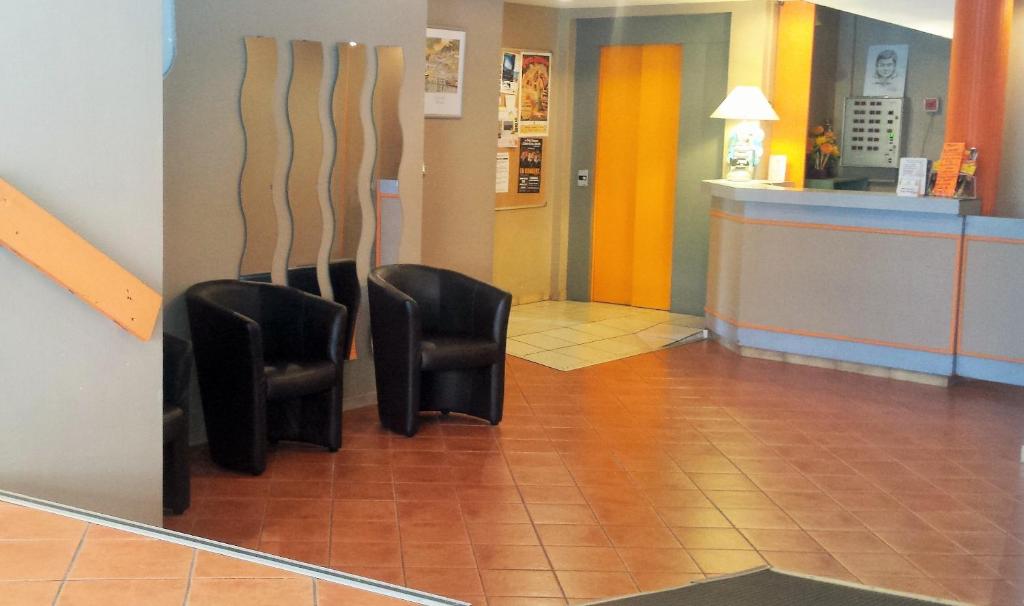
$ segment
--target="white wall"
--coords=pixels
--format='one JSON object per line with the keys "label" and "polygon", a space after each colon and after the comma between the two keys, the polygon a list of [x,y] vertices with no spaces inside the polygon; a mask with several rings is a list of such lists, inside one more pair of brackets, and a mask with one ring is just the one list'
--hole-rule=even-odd
{"label": "white wall", "polygon": [[[0,3],[0,141],[0,175],[158,291],[162,281],[162,147],[161,14],[159,2],[38,0]],[[153,341],[142,343],[9,252],[0,251],[0,488],[146,522],[159,522],[161,516],[162,430],[160,325]]]}

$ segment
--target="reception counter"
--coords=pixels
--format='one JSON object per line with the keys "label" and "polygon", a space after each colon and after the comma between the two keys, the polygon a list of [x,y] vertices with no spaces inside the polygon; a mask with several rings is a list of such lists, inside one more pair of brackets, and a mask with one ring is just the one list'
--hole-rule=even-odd
{"label": "reception counter", "polygon": [[1021,220],[976,217],[980,202],[938,198],[909,198],[877,192],[809,190],[716,180],[703,185],[712,198],[708,283],[706,310],[710,329],[726,344],[745,354],[940,384],[957,375],[1024,385],[1024,228]]}

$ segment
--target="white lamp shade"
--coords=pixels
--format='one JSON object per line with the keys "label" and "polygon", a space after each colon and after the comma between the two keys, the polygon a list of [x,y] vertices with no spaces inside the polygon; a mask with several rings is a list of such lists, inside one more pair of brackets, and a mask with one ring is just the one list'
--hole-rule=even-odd
{"label": "white lamp shade", "polygon": [[724,100],[711,116],[713,118],[741,120],[754,120],[777,121],[779,117],[765,96],[758,87],[750,86],[737,86]]}

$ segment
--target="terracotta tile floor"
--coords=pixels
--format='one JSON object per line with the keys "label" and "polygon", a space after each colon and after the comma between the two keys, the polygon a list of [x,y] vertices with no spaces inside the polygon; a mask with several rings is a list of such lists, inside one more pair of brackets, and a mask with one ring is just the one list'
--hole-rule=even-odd
{"label": "terracotta tile floor", "polygon": [[1024,436],[1024,389],[970,382],[946,389],[739,357],[712,343],[701,343],[621,360],[572,372],[560,372],[510,357],[504,421],[496,428],[465,417],[430,418],[412,440],[381,431],[372,408],[346,412],[343,450],[334,455],[297,445],[283,445],[274,452],[266,475],[253,478],[219,471],[203,459],[196,463],[193,506],[185,516],[166,520],[169,527],[491,606],[560,604],[665,587],[767,563],[785,569],[981,604],[1020,604],[1024,596],[1024,469],[1018,459]]}
{"label": "terracotta tile floor", "polygon": [[225,606],[240,604],[286,606],[407,606],[410,602],[378,595],[347,586],[306,577],[298,574],[132,533],[126,532],[23,506],[0,502],[0,603],[21,606],[104,606],[114,604]]}

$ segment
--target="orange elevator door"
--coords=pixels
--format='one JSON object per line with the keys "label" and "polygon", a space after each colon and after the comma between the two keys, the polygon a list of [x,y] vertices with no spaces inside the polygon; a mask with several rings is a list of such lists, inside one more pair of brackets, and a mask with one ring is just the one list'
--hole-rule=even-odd
{"label": "orange elevator door", "polygon": [[600,55],[593,207],[591,298],[597,301],[660,309],[670,308],[673,232],[683,49],[680,45],[603,46]]}

